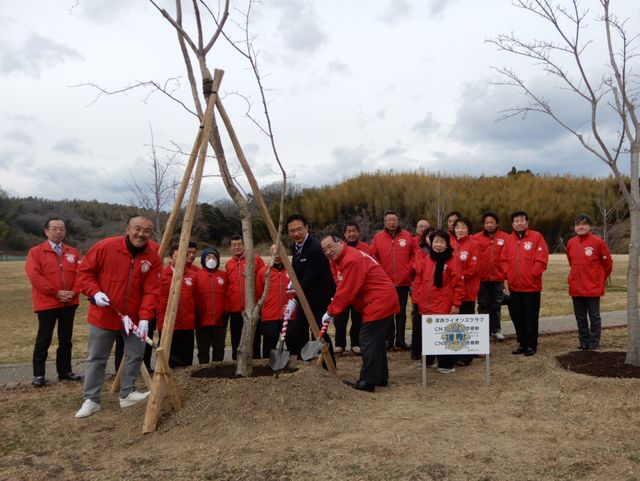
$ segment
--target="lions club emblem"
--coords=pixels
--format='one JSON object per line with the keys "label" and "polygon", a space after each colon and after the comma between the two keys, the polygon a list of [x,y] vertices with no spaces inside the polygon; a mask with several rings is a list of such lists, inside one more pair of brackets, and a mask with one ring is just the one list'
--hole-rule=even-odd
{"label": "lions club emblem", "polygon": [[497,241],[497,245],[499,246],[503,246],[504,244],[504,240],[502,239],[498,239]]}
{"label": "lions club emblem", "polygon": [[469,253],[466,251],[461,251],[460,254],[460,260],[465,261],[467,260]]}
{"label": "lions club emblem", "polygon": [[149,261],[145,260],[141,262],[141,264],[140,268],[142,273],[148,273],[151,268],[151,264]]}
{"label": "lions club emblem", "polygon": [[533,246],[532,242],[528,241],[527,240],[524,244],[524,248],[526,251],[530,251],[531,250]]}
{"label": "lions club emblem", "polygon": [[466,346],[466,342],[471,338],[466,327],[461,323],[455,323],[455,322],[446,326],[441,336],[442,341],[444,341],[446,349],[456,352],[462,349]]}
{"label": "lions club emblem", "polygon": [[586,247],[585,250],[585,255],[590,257],[591,256],[593,255],[593,248],[591,247]]}
{"label": "lions club emblem", "polygon": [[399,242],[400,247],[405,247],[407,243],[405,239],[400,239]]}
{"label": "lions club emblem", "polygon": [[191,287],[193,283],[192,279],[188,277],[184,280],[186,286],[187,286]]}
{"label": "lions club emblem", "polygon": [[224,285],[224,279],[222,278],[218,278],[218,280],[217,280],[219,285]]}
{"label": "lions club emblem", "polygon": [[74,264],[76,262],[76,258],[73,254],[69,253],[68,252],[65,257],[68,263]]}

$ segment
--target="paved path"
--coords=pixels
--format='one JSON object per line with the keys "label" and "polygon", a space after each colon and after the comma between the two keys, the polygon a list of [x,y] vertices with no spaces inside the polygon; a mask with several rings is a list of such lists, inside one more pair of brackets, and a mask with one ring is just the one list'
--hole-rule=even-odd
{"label": "paved path", "polygon": [[[32,377],[32,369],[30,364],[16,364],[0,365],[0,387],[16,387],[30,384]],[[540,335],[546,335],[571,332],[577,332],[576,322],[573,315],[541,318],[539,325]],[[624,327],[627,325],[627,311],[614,311],[602,313],[602,328]],[[503,322],[502,331],[507,339],[516,338],[512,322]],[[57,376],[54,362],[48,362],[46,367],[49,383],[57,382]],[[85,360],[75,360],[72,365],[75,373],[80,374],[84,373]],[[114,373],[113,357],[108,364],[107,373]],[[231,349],[227,348],[225,354],[225,360],[231,360]],[[409,343],[411,333],[407,332],[407,338]]]}

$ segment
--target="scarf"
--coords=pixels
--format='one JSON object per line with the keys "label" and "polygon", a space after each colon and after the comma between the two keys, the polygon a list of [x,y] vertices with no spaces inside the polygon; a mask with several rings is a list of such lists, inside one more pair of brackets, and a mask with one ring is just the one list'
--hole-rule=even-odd
{"label": "scarf", "polygon": [[449,246],[442,252],[438,253],[432,250],[428,253],[431,259],[436,262],[436,266],[434,272],[434,283],[436,287],[441,288],[443,287],[443,275],[445,263],[452,257],[453,253],[453,249]]}

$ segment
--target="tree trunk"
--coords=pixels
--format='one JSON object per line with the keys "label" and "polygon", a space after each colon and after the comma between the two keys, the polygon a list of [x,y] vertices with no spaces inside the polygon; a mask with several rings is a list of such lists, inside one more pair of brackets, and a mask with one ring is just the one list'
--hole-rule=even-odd
{"label": "tree trunk", "polygon": [[246,261],[244,274],[245,278],[245,307],[242,314],[243,320],[243,324],[237,357],[236,376],[249,377],[252,373],[253,341],[259,316],[253,316],[255,305],[255,272],[254,251],[252,227],[252,219],[250,214],[246,215],[242,214],[242,229]]}
{"label": "tree trunk", "polygon": [[640,273],[640,190],[638,177],[640,158],[640,139],[636,138],[631,147],[630,191],[633,202],[629,203],[630,221],[630,238],[627,283],[628,329],[628,345],[625,363],[635,366],[640,366],[640,320],[638,310],[638,277]]}

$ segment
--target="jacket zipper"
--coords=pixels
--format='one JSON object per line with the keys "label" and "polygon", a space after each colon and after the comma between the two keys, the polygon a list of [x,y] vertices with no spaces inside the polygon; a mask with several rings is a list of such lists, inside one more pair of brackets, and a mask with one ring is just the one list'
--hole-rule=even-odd
{"label": "jacket zipper", "polygon": [[135,259],[132,258],[127,283],[125,294],[125,298],[124,302],[123,311],[126,315],[127,313],[127,308],[129,293],[132,275],[133,270],[135,262]]}

